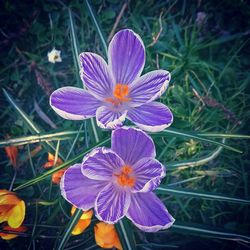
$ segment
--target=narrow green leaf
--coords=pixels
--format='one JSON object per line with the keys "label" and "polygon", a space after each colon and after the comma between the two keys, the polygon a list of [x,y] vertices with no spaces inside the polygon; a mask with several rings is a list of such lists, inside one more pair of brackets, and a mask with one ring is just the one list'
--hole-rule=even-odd
{"label": "narrow green leaf", "polygon": [[84,152],[78,155],[74,158],[65,162],[62,164],[49,170],[37,177],[28,181],[25,183],[19,186],[14,189],[15,191],[21,189],[28,187],[45,179],[49,176],[50,176],[54,173],[66,167],[68,167],[82,159],[84,156],[86,154],[93,150],[96,147],[102,146],[110,141],[110,138],[109,138],[105,140],[84,151]]}
{"label": "narrow green leaf", "polygon": [[80,66],[78,56],[79,55],[78,42],[77,37],[76,39],[75,25],[70,8],[68,9],[69,17],[70,29],[70,33],[72,44],[71,42],[72,48],[72,52],[75,66],[77,70],[76,69],[77,73],[76,77],[78,82],[79,87],[81,85],[82,85],[81,83],[79,74],[78,74],[80,70]]}
{"label": "narrow green leaf", "polygon": [[80,218],[83,212],[81,209],[76,209],[75,213],[74,214],[71,218],[67,226],[66,225],[66,229],[61,240],[59,245],[56,249],[60,250],[64,249],[65,245],[66,245],[71,235],[72,230],[73,230],[75,225],[76,225]]}
{"label": "narrow green leaf", "polygon": [[121,242],[123,249],[124,250],[132,250],[136,249],[135,241],[132,234],[131,233],[131,227],[129,223],[126,219],[122,219],[124,220],[120,220],[115,226],[120,237],[119,238]]}
{"label": "narrow green leaf", "polygon": [[[3,147],[5,147],[11,145],[16,145],[14,146],[21,145],[30,144],[34,143],[50,141],[55,140],[65,140],[70,139],[79,133],[77,132],[79,131],[62,131],[64,132],[45,133],[41,133],[34,135],[25,136],[14,138],[4,140],[0,141],[0,148]],[[83,135],[84,131],[83,131],[78,132]]]}
{"label": "narrow green leaf", "polygon": [[85,0],[86,5],[89,12],[89,14],[91,18],[96,29],[99,36],[104,50],[106,55],[107,55],[107,51],[109,50],[107,50],[106,39],[104,37],[102,30],[99,24],[96,16],[91,5],[88,0]]}
{"label": "narrow green leaf", "polygon": [[145,247],[145,249],[164,249],[175,248],[175,249],[180,247],[176,245],[167,244],[163,244],[155,243],[148,242],[146,243],[141,243],[136,245],[136,246],[142,248],[140,247]]}
{"label": "narrow green leaf", "polygon": [[[27,125],[31,133],[36,134],[41,132],[40,130],[35,124],[21,108],[16,104],[14,100],[8,93],[4,88],[3,90],[4,94],[8,101],[13,107],[21,117],[23,120]],[[45,142],[51,149],[55,150],[55,149],[54,145],[50,142],[49,141],[45,141]],[[64,159],[63,155],[60,154],[60,156],[63,160]]]}
{"label": "narrow green leaf", "polygon": [[202,49],[213,46],[219,45],[233,40],[238,39],[244,35],[244,33],[239,33],[231,35],[227,36],[224,36],[217,39],[213,39],[211,42],[197,46],[197,49]]}
{"label": "narrow green leaf", "polygon": [[201,166],[216,158],[221,152],[223,148],[220,146],[214,151],[207,155],[206,156],[195,159],[181,161],[171,162],[167,163],[167,169],[170,170],[180,170],[185,169],[189,167],[194,167]]}
{"label": "narrow green leaf", "polygon": [[[82,131],[83,126],[86,121],[84,121],[81,125],[79,129],[77,134],[76,135],[72,144],[69,150],[65,159],[67,161],[69,158],[75,146],[80,135],[81,129]],[[85,132],[84,130],[83,132]]]}
{"label": "narrow green leaf", "polygon": [[250,139],[250,135],[233,134],[229,134],[217,133],[197,133],[198,136],[208,137],[223,138],[241,139]]}
{"label": "narrow green leaf", "polygon": [[[79,86],[83,86],[82,85],[79,75],[80,67],[81,69],[78,57],[79,55],[79,47],[78,45],[79,43],[76,37],[76,31],[74,19],[73,20],[71,9],[70,11],[70,7],[68,10],[69,14],[70,30],[70,32],[72,40],[72,49],[74,61],[75,67],[77,68],[77,72],[76,76],[78,83]],[[96,142],[99,142],[99,137],[96,128],[93,118],[90,118],[90,120],[91,124],[95,139]],[[85,85],[83,85],[84,87],[85,89]],[[85,120],[84,122],[86,122]]]}
{"label": "narrow green leaf", "polygon": [[230,197],[228,196],[220,195],[209,193],[195,191],[191,191],[186,189],[180,188],[174,188],[170,187],[167,185],[161,185],[157,188],[156,192],[162,194],[181,195],[181,196],[198,198],[205,199],[221,201],[225,201],[229,202],[245,204],[247,205],[250,204],[250,200],[243,199]]}
{"label": "narrow green leaf", "polygon": [[[68,9],[70,25],[70,30],[71,38],[73,46],[73,54],[77,62],[78,62],[79,48],[78,43],[78,41],[76,37],[75,25],[72,15],[71,9],[69,7]],[[79,62],[78,64],[77,69],[80,70],[80,67]]]}
{"label": "narrow green leaf", "polygon": [[14,100],[8,93],[4,88],[3,91],[3,92],[5,96],[7,99],[7,100],[14,108],[19,114],[28,126],[29,126],[30,130],[36,133],[40,133],[40,129],[35,125],[24,111],[16,104]]}
{"label": "narrow green leaf", "polygon": [[153,133],[149,133],[153,136],[160,136],[173,135],[179,137],[189,138],[197,140],[202,141],[216,145],[221,146],[226,149],[239,153],[241,153],[243,152],[233,147],[227,145],[223,143],[218,142],[198,135],[196,133],[186,132],[180,130],[174,129],[170,129],[168,128],[161,132]]}
{"label": "narrow green leaf", "polygon": [[246,243],[249,243],[250,241],[250,236],[246,235],[237,234],[235,233],[227,232],[223,229],[224,230],[218,230],[217,228],[211,229],[212,228],[207,229],[203,227],[200,225],[193,225],[177,223],[174,223],[169,230],[183,234],[189,234],[208,237],[224,239],[230,240],[239,241]]}
{"label": "narrow green leaf", "polygon": [[180,27],[177,25],[176,24],[173,18],[172,23],[172,25],[174,33],[175,33],[176,39],[178,42],[180,47],[183,47],[184,45],[183,40],[180,33]]}
{"label": "narrow green leaf", "polygon": [[191,83],[193,86],[193,87],[201,97],[202,93],[199,86],[198,86],[196,82],[189,73],[188,75],[188,79],[189,78]]}

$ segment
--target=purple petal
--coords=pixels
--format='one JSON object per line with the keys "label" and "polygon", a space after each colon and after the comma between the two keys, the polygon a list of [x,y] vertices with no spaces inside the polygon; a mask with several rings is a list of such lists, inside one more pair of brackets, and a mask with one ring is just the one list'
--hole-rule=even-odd
{"label": "purple petal", "polygon": [[99,220],[104,221],[104,222],[113,224],[125,216],[128,210],[130,203],[130,197],[131,197],[130,193],[125,190],[120,188],[113,184],[108,184],[107,186],[103,188],[103,190],[99,193],[95,203],[95,208],[96,216]]}
{"label": "purple petal", "polygon": [[50,99],[50,104],[53,110],[62,117],[66,119],[75,120],[80,120],[95,116],[96,111],[99,106],[100,106],[101,102],[94,97],[85,90],[79,88],[73,87],[63,87],[59,89],[58,89],[51,94]]}
{"label": "purple petal", "polygon": [[122,30],[115,34],[110,43],[108,51],[108,62],[115,79],[115,83],[128,84],[132,83],[137,77],[141,75],[145,62],[145,50],[143,42],[139,36],[139,35],[128,29],[124,29],[126,30]]}
{"label": "purple petal", "polygon": [[133,108],[128,112],[127,117],[139,127],[142,129],[146,131],[153,132],[158,132],[163,130],[171,125],[173,121],[173,117],[172,113],[168,107],[161,103],[157,102],[151,102],[153,103],[148,103],[138,107],[134,108]]}
{"label": "purple petal", "polygon": [[115,152],[122,158],[126,165],[130,165],[131,166],[141,159],[145,157],[150,157],[154,158],[156,154],[155,152],[155,148],[153,140],[144,132],[140,130],[135,128],[123,127],[124,128],[119,128],[112,132],[111,145],[112,150]]}
{"label": "purple petal", "polygon": [[160,162],[153,158],[144,158],[139,161],[133,166],[134,173],[136,180],[135,185],[133,189],[133,192],[149,192],[153,190],[160,184],[161,180],[161,179],[165,177],[165,168]]}
{"label": "purple petal", "polygon": [[107,106],[103,106],[99,108],[98,107],[96,114],[97,125],[102,128],[107,129],[113,129],[122,125],[126,117],[127,112],[126,110],[120,111],[112,110],[108,107]]}
{"label": "purple petal", "polygon": [[132,83],[132,84],[130,88],[129,98],[131,98],[130,105],[136,107],[148,102],[151,102],[159,97],[164,93],[168,86],[170,79],[170,74],[168,71],[162,70],[157,70],[148,73],[142,76]]}
{"label": "purple petal", "polygon": [[151,192],[147,193],[137,193],[131,195],[131,201],[127,216],[138,228],[146,232],[155,232],[160,230],[169,228],[174,222],[174,218],[170,215],[164,205],[158,197],[154,193]]}
{"label": "purple petal", "polygon": [[81,171],[82,165],[80,164],[75,164],[66,170],[61,180],[60,185],[61,193],[64,198],[73,205],[85,211],[90,209],[90,208],[94,207],[94,203],[96,198],[98,194],[107,184],[107,182],[103,181],[98,181],[89,179],[83,175]]}
{"label": "purple petal", "polygon": [[90,92],[92,94],[97,98],[101,100],[102,100],[108,97],[112,96],[114,85],[114,80],[108,68],[107,64],[102,57],[94,53],[84,52],[86,53],[81,53],[79,57],[82,69],[81,67],[81,72],[80,72],[82,80]]}
{"label": "purple petal", "polygon": [[85,157],[83,162],[82,165],[82,171],[83,175],[91,179],[98,180],[111,180],[113,174],[115,170],[121,168],[124,164],[124,163],[120,157],[114,152],[110,149],[102,147],[100,148],[96,148],[89,154]]}

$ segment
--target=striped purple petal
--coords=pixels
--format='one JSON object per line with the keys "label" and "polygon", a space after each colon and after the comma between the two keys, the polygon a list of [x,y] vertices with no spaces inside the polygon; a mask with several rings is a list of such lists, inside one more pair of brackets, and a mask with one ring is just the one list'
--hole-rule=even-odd
{"label": "striped purple petal", "polygon": [[50,104],[53,110],[58,114],[65,119],[76,120],[80,120],[88,118],[95,116],[96,111],[99,106],[102,103],[86,91],[82,89],[74,87],[62,87],[53,92],[50,97]]}
{"label": "striped purple petal", "polygon": [[125,110],[121,111],[117,110],[113,110],[107,106],[102,106],[96,110],[96,117],[97,125],[102,128],[105,129],[114,129],[122,125],[126,117],[127,111]]}
{"label": "striped purple petal", "polygon": [[110,72],[108,67],[107,64],[102,57],[94,53],[86,52],[80,54],[79,59],[80,57],[81,70],[80,74],[83,81],[89,92],[97,98],[101,100],[102,100],[111,96],[112,96],[114,85],[114,80],[111,73]]}
{"label": "striped purple petal", "polygon": [[131,194],[125,190],[117,187],[116,185],[111,183],[104,187],[103,190],[99,193],[95,203],[95,208],[96,216],[99,220],[104,221],[104,222],[113,224],[124,217],[126,214],[128,210],[130,203]]}
{"label": "striped purple petal", "polygon": [[173,117],[172,113],[168,107],[161,103],[157,102],[151,102],[135,108],[129,110],[127,117],[140,128],[146,131],[153,132],[158,132],[163,130],[171,125],[173,121]]}
{"label": "striped purple petal", "polygon": [[69,202],[76,207],[84,210],[84,211],[88,210],[93,207],[94,207],[94,203],[98,194],[107,184],[107,182],[103,181],[98,181],[89,179],[83,175],[81,171],[82,165],[80,164],[75,164],[65,171],[60,183],[60,187],[62,196]]}
{"label": "striped purple petal", "polygon": [[169,228],[175,221],[173,217],[169,213],[161,201],[152,191],[148,193],[138,193],[131,195],[131,201],[130,206],[128,212],[126,216],[140,229],[146,232],[155,232],[160,230]]}
{"label": "striped purple petal", "polygon": [[98,180],[107,180],[111,181],[112,176],[115,170],[119,169],[120,168],[124,165],[124,163],[120,157],[114,152],[110,149],[102,147],[100,148],[96,148],[89,154],[85,157],[83,162],[82,165],[82,171],[83,175],[91,179]]}
{"label": "striped purple petal", "polygon": [[124,128],[119,128],[115,130],[112,132],[111,145],[111,149],[115,152],[122,158],[125,163],[126,164],[131,166],[137,162],[141,159],[145,157],[152,157],[154,158],[156,154],[155,152],[155,148],[154,143],[151,138],[144,132],[140,130],[135,128],[123,127]]}
{"label": "striped purple petal", "polygon": [[131,87],[130,88],[130,92],[128,97],[131,98],[129,105],[136,107],[148,102],[152,102],[154,100],[158,98],[164,93],[168,86],[170,79],[170,74],[168,71],[162,70],[155,70],[157,71],[152,71],[142,76],[132,83]]}
{"label": "striped purple petal", "polygon": [[124,29],[115,34],[109,45],[108,54],[108,59],[109,65],[114,77],[116,84],[120,83],[121,84],[131,84],[137,77],[141,75],[145,62],[145,50],[143,42],[139,36],[131,30],[127,29]]}
{"label": "striped purple petal", "polygon": [[165,177],[165,168],[160,162],[153,158],[143,158],[134,165],[133,168],[134,174],[136,179],[135,186],[134,186],[132,191],[135,192],[149,192],[153,190],[158,186],[160,185],[161,179]]}

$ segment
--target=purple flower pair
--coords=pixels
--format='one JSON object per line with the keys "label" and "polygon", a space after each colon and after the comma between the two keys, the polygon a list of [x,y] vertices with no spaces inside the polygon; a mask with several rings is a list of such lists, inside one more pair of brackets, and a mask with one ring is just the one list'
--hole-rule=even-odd
{"label": "purple flower pair", "polygon": [[120,31],[115,35],[110,43],[108,51],[108,64],[98,54],[87,52],[80,54],[81,72],[81,77],[87,90],[74,87],[63,87],[53,92],[50,99],[50,105],[59,115],[66,119],[75,120],[81,120],[96,116],[96,120],[99,127],[107,129],[113,129],[122,125],[126,117],[143,130],[154,132],[160,131],[172,124],[173,116],[169,108],[161,103],[154,101],[164,93],[168,86],[170,79],[170,72],[163,70],[155,70],[141,76],[142,71],[145,63],[145,50],[143,42],[140,37],[131,30],[126,29]]}
{"label": "purple flower pair", "polygon": [[142,129],[154,132],[163,130],[173,122],[173,116],[170,110],[164,105],[155,101],[166,89],[170,80],[170,73],[164,70],[156,70],[141,76],[145,61],[145,51],[143,43],[139,36],[130,30],[122,30],[114,36],[109,46],[108,57],[108,65],[99,55],[87,52],[80,55],[81,68],[81,77],[88,90],[72,87],[63,87],[52,93],[50,100],[51,107],[61,116],[66,119],[80,120],[96,116],[97,124],[102,128],[113,129],[111,140],[111,149],[105,148],[96,148],[84,158],[82,163],[71,166],[65,173],[61,181],[61,192],[64,198],[76,207],[85,211],[94,208],[96,217],[100,220],[109,223],[116,223],[125,216],[133,222],[140,229],[147,232],[153,232],[170,227],[175,222],[161,201],[152,191],[156,189],[165,175],[165,167],[155,159],[156,154],[153,140],[144,132],[135,128],[121,127],[126,117]]}
{"label": "purple flower pair", "polygon": [[111,143],[111,149],[105,148],[96,148],[92,152],[85,156],[82,163],[71,166],[65,173],[61,181],[61,192],[64,198],[76,207],[85,211],[94,208],[96,217],[100,220],[112,224],[117,222],[125,216],[133,222],[140,229],[147,232],[155,232],[159,230],[168,228],[174,223],[174,219],[168,212],[164,205],[161,201],[152,191],[156,189],[165,175],[165,168],[160,162],[155,159],[156,154],[154,144],[151,138],[144,132],[139,129],[124,127],[116,129],[112,132]]}

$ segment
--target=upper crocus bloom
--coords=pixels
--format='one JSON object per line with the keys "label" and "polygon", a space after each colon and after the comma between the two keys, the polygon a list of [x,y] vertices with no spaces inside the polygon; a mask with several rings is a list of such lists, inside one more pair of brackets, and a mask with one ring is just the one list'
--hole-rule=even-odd
{"label": "upper crocus bloom", "polygon": [[54,63],[58,62],[62,62],[61,55],[61,51],[59,50],[55,50],[57,49],[53,48],[52,51],[48,52],[47,57],[48,55],[48,61],[54,64]]}
{"label": "upper crocus bloom", "polygon": [[161,180],[165,175],[165,167],[155,159],[155,147],[151,138],[144,132],[138,129],[125,127],[116,129],[112,133],[112,142],[111,149],[105,148],[96,148],[84,158],[82,164],[76,164],[70,167],[65,173],[61,181],[61,192],[65,199],[75,206],[85,211],[94,207],[96,217],[100,220],[113,225],[125,216],[131,220],[138,228],[147,232],[153,232],[170,227],[173,224],[174,220],[158,197],[152,191],[160,184]]}
{"label": "upper crocus bloom", "polygon": [[126,29],[118,32],[113,38],[109,45],[108,52],[108,64],[98,54],[87,52],[80,54],[81,73],[81,77],[87,89],[85,90],[74,87],[64,87],[59,89],[52,93],[50,100],[51,107],[61,116],[66,119],[75,120],[80,120],[96,116],[97,124],[102,128],[112,129],[122,125],[126,117],[142,129],[153,132],[162,130],[169,126],[173,120],[172,112],[165,105],[154,101],[161,96],[168,86],[170,79],[170,72],[163,70],[156,70],[141,76],[142,71],[145,63],[145,48],[143,42],[140,37],[131,30]]}
{"label": "upper crocus bloom", "polygon": [[15,193],[11,192],[7,190],[0,190],[0,223],[4,222],[6,221],[10,227],[14,228],[18,228],[22,223],[24,219],[25,215],[25,205],[24,201],[18,198]]}

